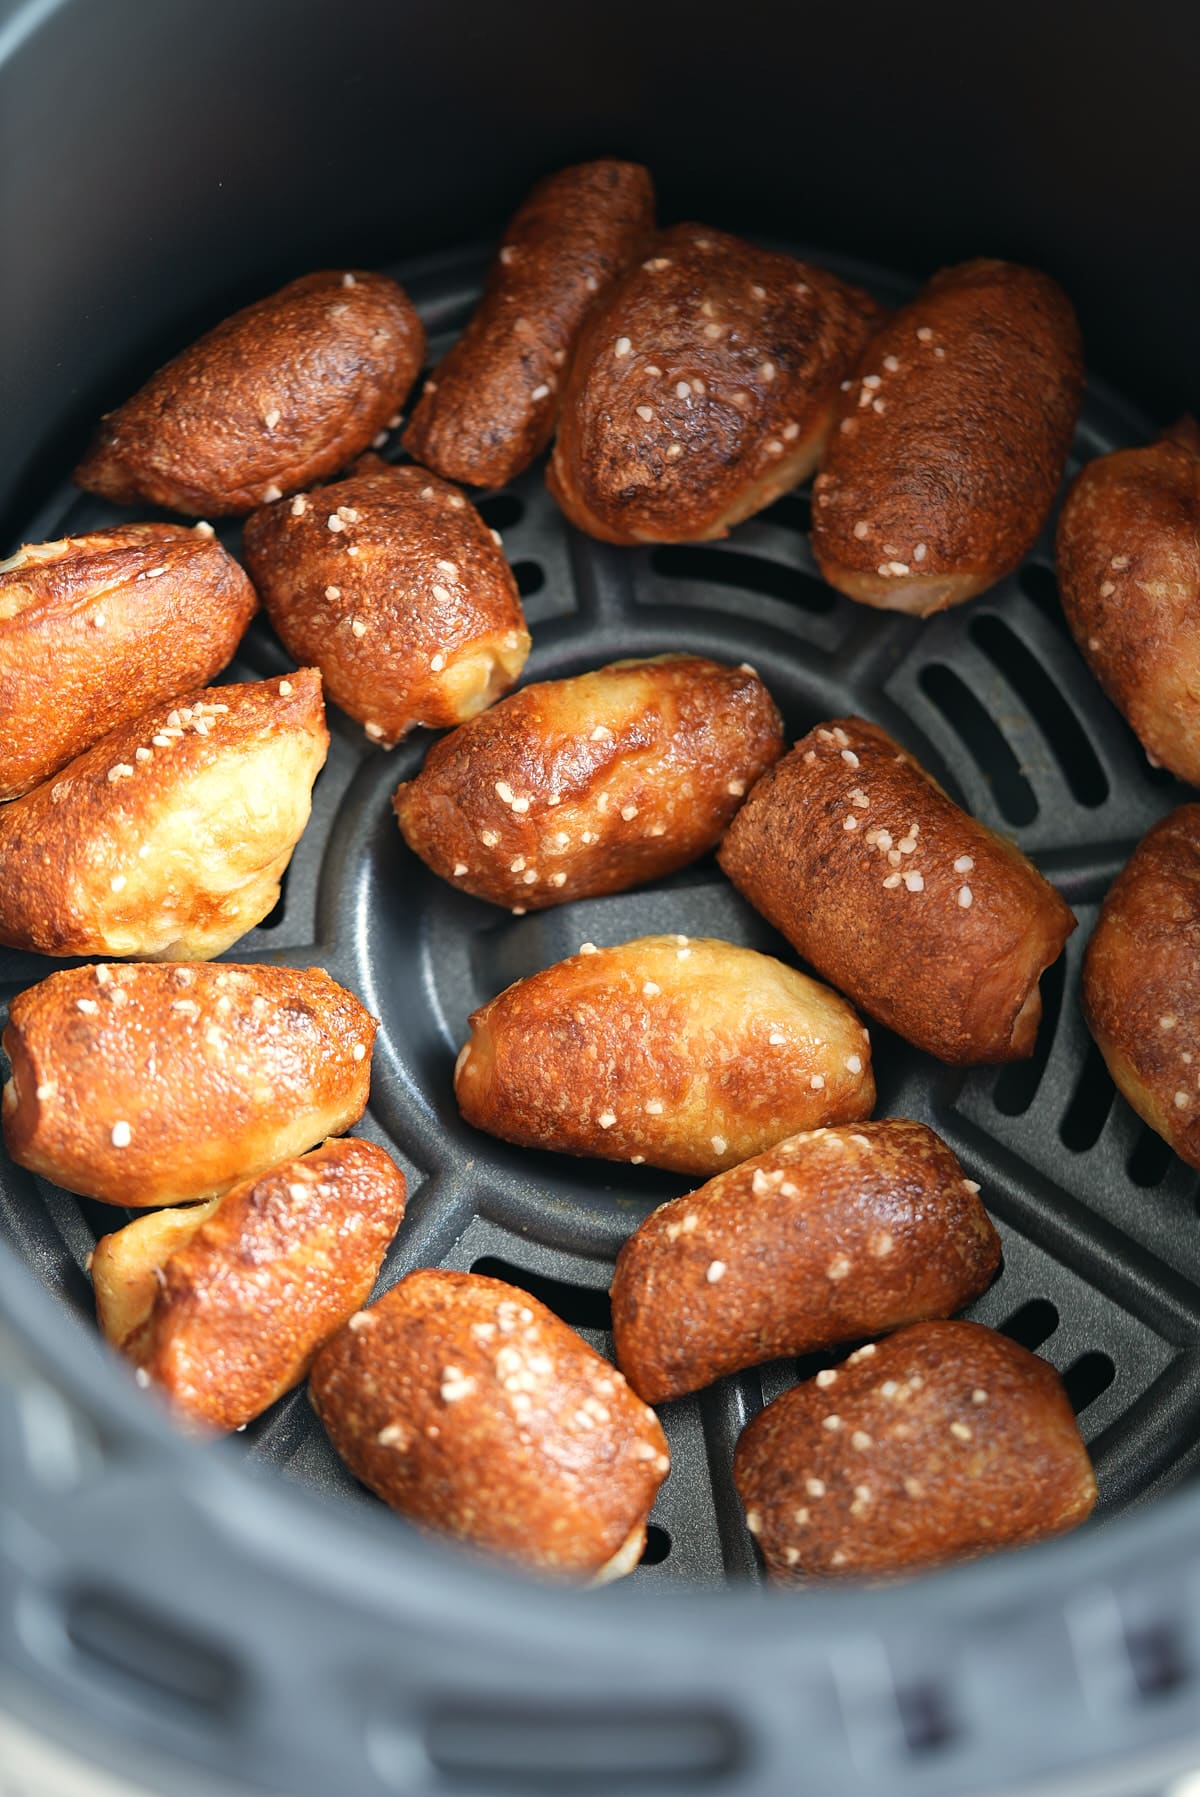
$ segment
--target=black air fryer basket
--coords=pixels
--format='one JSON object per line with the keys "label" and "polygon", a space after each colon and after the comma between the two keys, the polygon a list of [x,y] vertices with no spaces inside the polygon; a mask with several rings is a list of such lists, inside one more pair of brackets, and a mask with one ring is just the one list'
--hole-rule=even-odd
{"label": "black air fryer basket", "polygon": [[[1079,1014],[1079,963],[1103,893],[1145,829],[1188,794],[1147,760],[1082,664],[1057,603],[1050,527],[1016,576],[927,624],[853,605],[819,580],[808,545],[809,494],[798,490],[716,544],[617,550],[572,532],[548,498],[539,465],[479,506],[512,561],[534,638],[526,679],[566,676],[622,656],[681,649],[757,667],[795,736],[828,715],[867,714],[895,733],[970,811],[1017,840],[1072,903],[1081,926],[1043,982],[1045,1015],[1033,1059],[1000,1069],[948,1069],[873,1027],[880,1112],[931,1122],[978,1180],[1004,1241],[1003,1273],[970,1314],[1044,1355],[1062,1374],[1096,1465],[1102,1499],[1093,1523],[1062,1542],[891,1588],[766,1592],[729,1475],[733,1445],[751,1414],[828,1358],[773,1364],[662,1409],[673,1460],[636,1574],[597,1595],[538,1588],[420,1537],[352,1482],[298,1390],[231,1442],[203,1448],[178,1436],[98,1342],[84,1264],[115,1213],[0,1164],[0,1794],[66,1792],[70,1759],[173,1793],[259,1788],[316,1797],[363,1793],[914,1793],[1060,1792],[1152,1797],[1200,1762],[1200,1499],[1190,1482],[1200,1436],[1200,1182],[1119,1099]],[[1191,331],[1197,239],[1181,241],[1200,163],[1187,112],[1200,27],[1173,7],[997,8],[969,45],[953,9],[694,8],[303,0],[37,0],[0,6],[0,551],[129,517],[64,480],[90,424],[168,353],[235,306],[314,266],[376,264],[397,274],[422,312],[435,360],[469,317],[496,233],[535,175],[585,155],[617,152],[652,166],[664,220],[697,216],[821,260],[894,302],[937,264],[989,252],[1046,266],[1075,298],[1095,368],[1069,466],[1145,436],[1199,394]],[[450,1071],[471,1010],[513,980],[593,942],[673,929],[791,954],[707,860],[652,888],[518,918],[447,888],[405,850],[387,800],[424,757],[427,732],[385,756],[331,709],[332,749],[277,909],[228,958],[327,968],[382,1019],[364,1134],[392,1151],[410,1180],[410,1209],[380,1281],[429,1263],[491,1273],[529,1289],[606,1353],[614,1253],[639,1218],[686,1183],[655,1171],[522,1152],[468,1130],[454,1105]],[[258,678],[291,665],[259,619],[227,678]],[[0,949],[0,1004],[52,969],[43,959]]]}

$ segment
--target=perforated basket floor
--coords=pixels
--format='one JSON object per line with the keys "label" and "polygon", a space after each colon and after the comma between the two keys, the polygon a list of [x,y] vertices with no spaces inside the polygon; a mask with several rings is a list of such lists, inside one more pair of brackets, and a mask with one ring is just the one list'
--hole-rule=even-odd
{"label": "perforated basket floor", "polygon": [[[625,550],[594,543],[568,528],[545,492],[540,465],[480,505],[514,565],[535,640],[527,680],[572,674],[621,656],[681,649],[755,665],[777,700],[792,738],[827,716],[857,711],[889,727],[971,812],[1015,838],[1064,892],[1081,921],[1063,959],[1044,979],[1045,1017],[1033,1060],[1002,1069],[949,1070],[873,1026],[880,1113],[933,1123],[978,1180],[1005,1242],[1002,1275],[969,1314],[1038,1350],[1062,1372],[1098,1470],[1102,1519],[1189,1471],[1200,1435],[1200,1226],[1197,1179],[1118,1099],[1078,1011],[1079,961],[1104,891],[1142,833],[1186,794],[1148,764],[1135,739],[1095,686],[1069,637],[1057,602],[1049,529],[1018,574],[971,604],[925,624],[857,607],[820,582],[808,547],[808,494],[796,492],[716,545]],[[467,1129],[455,1108],[450,1075],[470,1010],[510,982],[578,948],[665,929],[723,937],[790,958],[788,947],[738,897],[709,859],[652,888],[518,918],[449,889],[404,849],[387,800],[422,762],[427,733],[385,755],[331,707],[332,749],[276,911],[226,958],[327,967],[381,1018],[370,1107],[360,1132],[390,1148],[410,1178],[410,1210],[381,1277],[381,1290],[411,1267],[435,1263],[495,1273],[533,1291],[603,1351],[611,1352],[607,1292],[615,1251],[640,1217],[687,1182],[651,1170],[520,1152]],[[743,1423],[764,1402],[827,1359],[771,1365],[662,1410],[674,1461],[635,1581],[704,1583],[759,1575],[729,1476],[732,1451]],[[87,1252],[122,1214],[68,1195],[0,1161],[0,1232],[69,1308],[90,1315]],[[350,1503],[374,1503],[337,1462],[300,1389],[240,1437],[245,1454]],[[475,252],[396,269],[424,314],[434,359],[462,326],[478,293],[484,261]],[[71,534],[148,512],[121,511],[66,487],[27,525],[27,541]],[[1142,422],[1092,387],[1070,465],[1146,435]],[[291,665],[268,627],[256,621],[227,679],[258,678]],[[59,965],[0,949],[0,1000]],[[892,301],[904,290],[878,271],[842,267]],[[236,553],[237,526],[221,532]]]}

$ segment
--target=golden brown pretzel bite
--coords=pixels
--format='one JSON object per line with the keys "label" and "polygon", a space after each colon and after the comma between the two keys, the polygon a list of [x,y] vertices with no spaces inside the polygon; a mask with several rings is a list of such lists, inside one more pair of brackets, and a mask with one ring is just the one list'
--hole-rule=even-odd
{"label": "golden brown pretzel bite", "polygon": [[148,1214],[98,1241],[91,1269],[102,1332],[137,1368],[138,1383],[159,1388],[186,1419],[220,1430],[237,1430],[303,1379],[317,1350],[368,1299],[389,1244],[404,1214],[405,1177],[382,1149],[361,1140],[336,1140],[245,1181],[205,1205]]}
{"label": "golden brown pretzel bite", "polygon": [[579,953],[511,986],[470,1018],[471,1035],[456,1061],[455,1088],[461,1112],[472,1125],[519,1145],[635,1162],[706,1176],[734,1165],[800,1129],[867,1117],[875,1097],[867,1032],[840,996],[771,957],[724,942],[678,935],[646,937],[603,950],[586,943]]}
{"label": "golden brown pretzel bite", "polygon": [[860,360],[856,377],[842,396],[814,490],[812,545],[822,573],[834,587],[863,603],[925,615],[965,600],[995,583],[1019,563],[1045,522],[1062,475],[1083,388],[1082,346],[1073,310],[1056,282],[1034,270],[995,260],[978,260],[943,270],[877,333]]}
{"label": "golden brown pretzel bite", "polygon": [[577,677],[527,686],[433,746],[419,775],[398,789],[393,802],[407,845],[445,879],[496,904],[531,910],[611,892],[667,875],[715,846],[748,789],[784,746],[779,716],[767,690],[754,673],[685,654],[614,663]]}
{"label": "golden brown pretzel bite", "polygon": [[0,810],[0,942],[53,955],[119,955],[171,960],[210,958],[224,951],[268,913],[278,898],[280,880],[310,814],[312,785],[325,759],[329,740],[318,672],[305,668],[283,679],[208,688],[160,705],[109,733],[38,788]]}
{"label": "golden brown pretzel bite", "polygon": [[1200,1032],[1200,804],[1180,806],[1148,832],[1109,891],[1085,955],[1081,985],[1085,1016],[1116,1085],[1137,1113],[1190,1165],[1200,1168],[1200,1057],[1194,1057]]}
{"label": "golden brown pretzel bite", "polygon": [[25,546],[0,566],[0,800],[25,794],[106,733],[158,702],[207,682],[228,663],[257,606],[257,597],[243,570],[215,539],[210,528],[155,524],[125,525],[44,544]]}
{"label": "golden brown pretzel bite", "polygon": [[645,260],[622,279],[587,321],[571,368],[547,483],[568,518],[589,535],[620,543],[717,538],[805,478],[815,464],[829,428],[839,385],[881,316],[873,301],[827,272],[707,227],[685,223],[659,235]]}
{"label": "golden brown pretzel bite", "polygon": [[530,640],[513,574],[484,522],[457,489],[417,466],[393,467],[372,456],[349,479],[261,510],[248,519],[243,535],[247,562],[273,625],[295,658],[319,666],[330,698],[364,726],[370,739],[389,748],[417,723],[437,728],[470,718],[514,684],[529,652]]}
{"label": "golden brown pretzel bite", "polygon": [[954,1154],[931,1129],[915,1121],[886,1121],[823,1129],[795,1136],[650,1214],[627,1241],[618,1258],[611,1290],[616,1359],[638,1394],[656,1405],[701,1388],[717,1378],[783,1355],[797,1355],[959,1310],[983,1292],[1000,1262],[1000,1240]]}
{"label": "golden brown pretzel bite", "polygon": [[310,1397],[336,1449],[358,1479],[418,1526],[455,1536],[476,1547],[546,1574],[598,1583],[633,1570],[645,1543],[645,1520],[670,1463],[666,1441],[655,1414],[630,1391],[622,1375],[534,1297],[501,1281],[467,1273],[429,1269],[408,1274],[377,1303],[355,1317],[320,1351],[312,1370]]}
{"label": "golden brown pretzel bite", "polygon": [[816,969],[861,1007],[914,1044],[951,1063],[1000,1062],[1032,1054],[1041,1015],[1039,976],[1057,957],[1076,922],[1065,901],[1018,850],[954,804],[914,759],[877,725],[847,717],[814,729],[763,777],[731,826],[719,853],[720,864],[735,885]]}
{"label": "golden brown pretzel bite", "polygon": [[510,221],[503,245],[490,268],[482,300],[463,333],[427,381],[404,435],[404,447],[417,461],[454,480],[490,487],[501,486],[519,474],[549,442],[558,413],[565,373],[584,318],[644,244],[654,226],[654,190],[648,170],[634,163],[604,160],[569,167],[539,182]]}
{"label": "golden brown pretzel bite", "polygon": [[751,1422],[738,1442],[734,1478],[771,1578],[790,1585],[811,1578],[899,1575],[1032,1542],[1072,1529],[1088,1517],[1097,1496],[1094,1475],[1065,1391],[1053,1367],[1006,1337],[968,1321],[938,1321],[914,1325],[859,1350],[842,1365],[785,1392]]}
{"label": "golden brown pretzel bite", "polygon": [[1080,649],[1106,693],[1130,723],[1151,758],[1193,785],[1200,785],[1200,441],[1190,420],[1172,434],[1147,447],[1119,451],[1086,464],[1067,494],[1057,532],[1057,574],[1064,612]]}
{"label": "golden brown pretzel bite", "polygon": [[137,393],[106,417],[74,477],[81,487],[123,504],[145,499],[190,514],[241,514],[338,470],[364,449],[402,404],[422,363],[425,332],[405,292],[390,278],[371,272],[324,271],[302,277],[223,321],[161,368]]}
{"label": "golden brown pretzel bite", "polygon": [[12,1159],[71,1191],[128,1207],[176,1204],[212,1196],[352,1126],[365,1109],[375,1022],[358,1000],[317,967],[303,971],[265,966],[104,964],[60,971],[14,997],[2,1041],[13,1070],[1,1104],[5,1144]]}

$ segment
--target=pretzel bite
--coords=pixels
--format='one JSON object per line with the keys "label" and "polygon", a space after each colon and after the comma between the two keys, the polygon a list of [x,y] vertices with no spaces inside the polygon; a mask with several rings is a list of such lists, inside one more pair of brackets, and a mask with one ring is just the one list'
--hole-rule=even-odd
{"label": "pretzel bite", "polygon": [[1057,532],[1057,574],[1063,609],[1080,649],[1101,686],[1131,725],[1151,759],[1191,784],[1200,786],[1200,453],[1184,431],[1142,448],[1125,450],[1093,460],[1079,474],[1066,497]]}
{"label": "pretzel bite", "polygon": [[876,724],[848,717],[813,730],[765,775],[734,821],[719,851],[719,863],[737,888],[823,976],[858,1005],[913,1044],[949,1063],[1001,1062],[1031,1055],[1041,1017],[1040,974],[1057,958],[1076,921],[1063,898],[1015,847],[955,805],[916,761]]}
{"label": "pretzel bite", "polygon": [[781,722],[768,692],[754,673],[685,654],[619,662],[580,676],[526,687],[432,747],[419,776],[399,787],[393,801],[405,841],[439,876],[492,903],[533,910],[622,889],[669,874],[715,846],[749,787],[783,749]]}
{"label": "pretzel bite", "polygon": [[422,364],[424,330],[406,294],[393,280],[377,273],[325,271],[302,277],[223,321],[159,370],[131,399],[107,415],[74,477],[80,487],[126,505],[142,498],[187,514],[238,515],[336,471],[362,451],[402,404]]}
{"label": "pretzel bite", "polygon": [[548,1575],[600,1584],[630,1571],[640,1560],[650,1506],[670,1464],[665,1437],[654,1413],[630,1391],[623,1376],[535,1298],[503,1281],[467,1273],[430,1269],[409,1273],[374,1306],[358,1314],[322,1349],[313,1367],[309,1395],[337,1451],[359,1480],[414,1523]]}
{"label": "pretzel bite", "polygon": [[794,1585],[807,1578],[895,1576],[1026,1544],[1067,1531],[1087,1519],[1097,1498],[1093,1471],[1062,1383],[1051,1366],[1005,1336],[968,1321],[918,1323],[857,1351],[844,1364],[784,1393],[753,1419],[740,1438],[734,1461],[735,1483],[772,1579]]}
{"label": "pretzel bite", "polygon": [[1187,804],[1157,823],[1142,840],[1106,897],[1083,961],[1082,994],[1085,1016],[1114,1082],[1136,1112],[1191,1166],[1200,1168],[1200,1059],[1193,1059],[1200,1030],[1200,804]]}
{"label": "pretzel bite", "polygon": [[638,1163],[707,1176],[737,1164],[800,1129],[869,1117],[875,1095],[867,1032],[840,996],[771,957],[721,941],[675,936],[649,936],[603,950],[585,943],[578,954],[512,985],[470,1017],[471,1034],[455,1065],[455,1089],[462,1114],[470,1124],[518,1145]]}
{"label": "pretzel bite", "polygon": [[105,1337],[136,1367],[138,1383],[160,1389],[184,1418],[218,1430],[233,1431],[252,1420],[304,1377],[317,1350],[368,1298],[405,1206],[405,1178],[384,1150],[364,1141],[340,1139],[247,1180],[206,1205],[150,1214],[99,1240],[91,1262],[98,1316]]}
{"label": "pretzel bite", "polygon": [[116,1204],[137,1207],[178,1204],[213,1196],[353,1126],[366,1108],[375,1021],[361,1004],[318,967],[101,965],[59,971],[13,998],[1,1043],[13,1068],[1,1107],[5,1145],[13,1160],[70,1191]]}
{"label": "pretzel bite", "polygon": [[53,955],[112,955],[164,960],[206,959],[220,954],[269,912],[279,895],[279,882],[310,814],[312,785],[327,755],[328,740],[319,674],[308,668],[283,679],[205,689],[160,705],[112,731],[46,783],[0,810],[0,943]]}
{"label": "pretzel bite", "polygon": [[537,184],[510,222],[503,245],[491,267],[481,302],[464,331],[425,386],[402,441],[414,459],[452,479],[487,487],[502,486],[520,473],[549,442],[558,413],[564,373],[586,314],[633,259],[654,228],[654,190],[648,170],[634,163],[604,160],[569,167]]}
{"label": "pretzel bite", "polygon": [[721,1376],[785,1355],[795,1355],[955,1312],[983,1292],[1000,1264],[1000,1239],[952,1151],[925,1124],[888,1121],[802,1133],[653,1212],[623,1245],[611,1287],[615,1357],[638,1394],[655,1405],[695,1391]]}
{"label": "pretzel bite", "polygon": [[133,524],[21,549],[0,566],[0,800],[25,794],[106,733],[156,703],[209,680],[227,664],[258,605],[248,576],[207,529],[200,531],[169,524]]}
{"label": "pretzel bite", "polygon": [[996,260],[977,260],[941,271],[915,300],[894,315],[872,339],[836,409],[836,420],[815,486],[812,544],[821,572],[832,585],[859,602],[924,616],[963,601],[989,587],[1018,565],[1045,523],[1062,475],[1083,390],[1082,346],[1074,311],[1056,282],[1037,271]]}
{"label": "pretzel bite", "polygon": [[569,377],[547,483],[569,520],[592,536],[618,543],[717,539],[805,478],[814,467],[829,429],[838,388],[881,316],[873,301],[826,272],[707,227],[684,223],[659,235],[645,260],[622,279],[584,325]]}
{"label": "pretzel bite", "polygon": [[513,574],[486,525],[455,487],[415,466],[394,467],[373,456],[351,478],[254,513],[244,528],[244,553],[272,624],[293,655],[320,668],[330,698],[364,726],[370,740],[389,748],[416,724],[440,728],[472,717],[513,685],[529,653],[530,640]]}

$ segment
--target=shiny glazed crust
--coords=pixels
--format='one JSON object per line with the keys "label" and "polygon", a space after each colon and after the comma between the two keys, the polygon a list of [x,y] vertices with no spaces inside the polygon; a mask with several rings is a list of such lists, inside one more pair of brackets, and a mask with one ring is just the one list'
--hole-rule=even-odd
{"label": "shiny glazed crust", "polygon": [[538,183],[509,223],[502,246],[490,268],[482,300],[463,333],[427,381],[402,439],[414,459],[451,479],[488,487],[502,486],[520,473],[549,442],[558,415],[565,373],[583,321],[614,279],[624,271],[654,229],[654,190],[648,170],[634,163],[603,160],[567,168]]}
{"label": "shiny glazed crust", "polygon": [[13,1068],[1,1105],[5,1145],[12,1159],[71,1191],[127,1207],[175,1204],[214,1195],[348,1128],[360,1118],[366,1105],[375,1022],[357,999],[317,967],[304,971],[264,966],[100,965],[56,973],[13,998],[2,1042]]}
{"label": "shiny glazed crust", "polygon": [[1184,435],[1139,449],[1124,450],[1092,461],[1078,475],[1066,498],[1057,531],[1056,566],[1063,609],[1079,647],[1097,680],[1136,732],[1151,759],[1193,785],[1200,785],[1200,456]]}
{"label": "shiny glazed crust", "polygon": [[172,960],[207,959],[221,953],[268,913],[278,897],[279,882],[311,811],[311,788],[329,747],[319,674],[308,668],[281,679],[204,689],[159,705],[112,731],[35,790],[0,810],[0,943],[53,955],[110,955]]}
{"label": "shiny glazed crust", "polygon": [[319,666],[329,697],[364,726],[370,739],[388,748],[419,723],[437,729],[472,716],[512,686],[528,655],[530,642],[513,574],[486,525],[457,489],[419,467],[392,467],[371,456],[351,478],[260,510],[247,521],[244,532],[245,557],[272,624],[297,660]]}
{"label": "shiny glazed crust", "polygon": [[27,793],[109,731],[134,718],[151,705],[207,682],[227,664],[257,607],[257,597],[244,571],[208,530],[159,523],[123,525],[73,538],[23,548],[0,566],[0,800]]}
{"label": "shiny glazed crust", "polygon": [[1082,985],[1084,1014],[1117,1086],[1136,1112],[1191,1166],[1200,1168],[1200,1062],[1192,1058],[1200,1032],[1200,804],[1180,807],[1150,829],[1108,893],[1084,958]]}
{"label": "shiny glazed crust", "polygon": [[999,1062],[1032,1054],[1041,1012],[1038,977],[1058,956],[1076,921],[1062,898],[1019,851],[955,805],[912,758],[878,726],[854,717],[817,727],[765,775],[734,821],[719,852],[720,865],[735,885],[814,967],[858,1005],[914,1044],[950,1063]]}
{"label": "shiny glazed crust", "polygon": [[1054,1368],[1008,1338],[971,1322],[921,1323],[857,1351],[836,1373],[802,1383],[767,1406],[744,1431],[735,1454],[734,1479],[771,1577],[784,1584],[811,1578],[899,1575],[1020,1545],[1068,1531],[1087,1518],[1097,1497],[1094,1474],[1065,1392]]}
{"label": "shiny glazed crust", "polygon": [[990,586],[1018,564],[1044,524],[1060,482],[1083,390],[1082,344],[1074,312],[1057,283],[1038,271],[999,261],[981,259],[941,271],[918,297],[884,324],[859,361],[856,376],[837,402],[836,419],[816,482],[812,543],[822,574],[835,587],[862,603],[925,615],[962,601]]}
{"label": "shiny glazed crust", "polygon": [[637,1393],[651,1403],[669,1401],[746,1367],[954,1313],[984,1291],[1000,1261],[1000,1240],[955,1156],[933,1131],[917,1122],[888,1121],[820,1130],[796,1136],[653,1212],[625,1243],[618,1258],[611,1292],[616,1359]]}
{"label": "shiny glazed crust", "polygon": [[509,987],[470,1018],[471,1034],[455,1065],[455,1091],[466,1121],[518,1145],[648,1164],[704,1177],[728,1168],[800,1129],[867,1117],[875,1099],[868,1034],[842,998],[776,959],[728,943],[680,936],[644,937],[613,948],[585,950]]}
{"label": "shiny glazed crust", "polygon": [[392,279],[370,272],[323,271],[302,277],[223,321],[159,370],[135,395],[106,417],[74,477],[81,487],[122,504],[144,499],[192,515],[242,514],[339,469],[366,447],[403,402],[421,366],[425,339],[421,322],[403,290]]}
{"label": "shiny glazed crust", "polygon": [[718,537],[805,478],[815,464],[829,428],[840,384],[881,316],[873,301],[827,272],[706,227],[686,223],[659,234],[644,260],[618,283],[585,324],[568,381],[547,483],[569,520],[591,535],[619,543],[695,540]]}
{"label": "shiny glazed crust", "polygon": [[546,1574],[592,1581],[633,1569],[640,1551],[646,1518],[670,1462],[665,1438],[655,1414],[630,1391],[623,1377],[535,1298],[496,1279],[429,1268],[409,1274],[372,1307],[352,1319],[317,1356],[310,1383],[312,1401],[338,1452],[358,1479],[413,1522]]}
{"label": "shiny glazed crust", "polygon": [[671,873],[716,846],[744,795],[784,747],[779,716],[767,690],[753,673],[692,656],[666,655],[645,660],[621,662],[569,679],[529,685],[432,747],[419,776],[399,788],[393,801],[405,842],[442,878],[492,903],[532,910],[627,888]]}
{"label": "shiny glazed crust", "polygon": [[[218,1430],[233,1430],[252,1420],[304,1377],[318,1348],[367,1300],[405,1208],[405,1178],[384,1150],[363,1141],[339,1139],[236,1186],[204,1211],[190,1236],[155,1264],[151,1304],[130,1333],[110,1338],[139,1371],[139,1382],[159,1388],[183,1417]],[[163,1212],[140,1219],[97,1244],[92,1267],[101,1326],[105,1325],[104,1285],[119,1240],[142,1230],[153,1236]],[[138,1244],[126,1242],[125,1267],[138,1259]],[[166,1213],[181,1221],[186,1213]]]}

